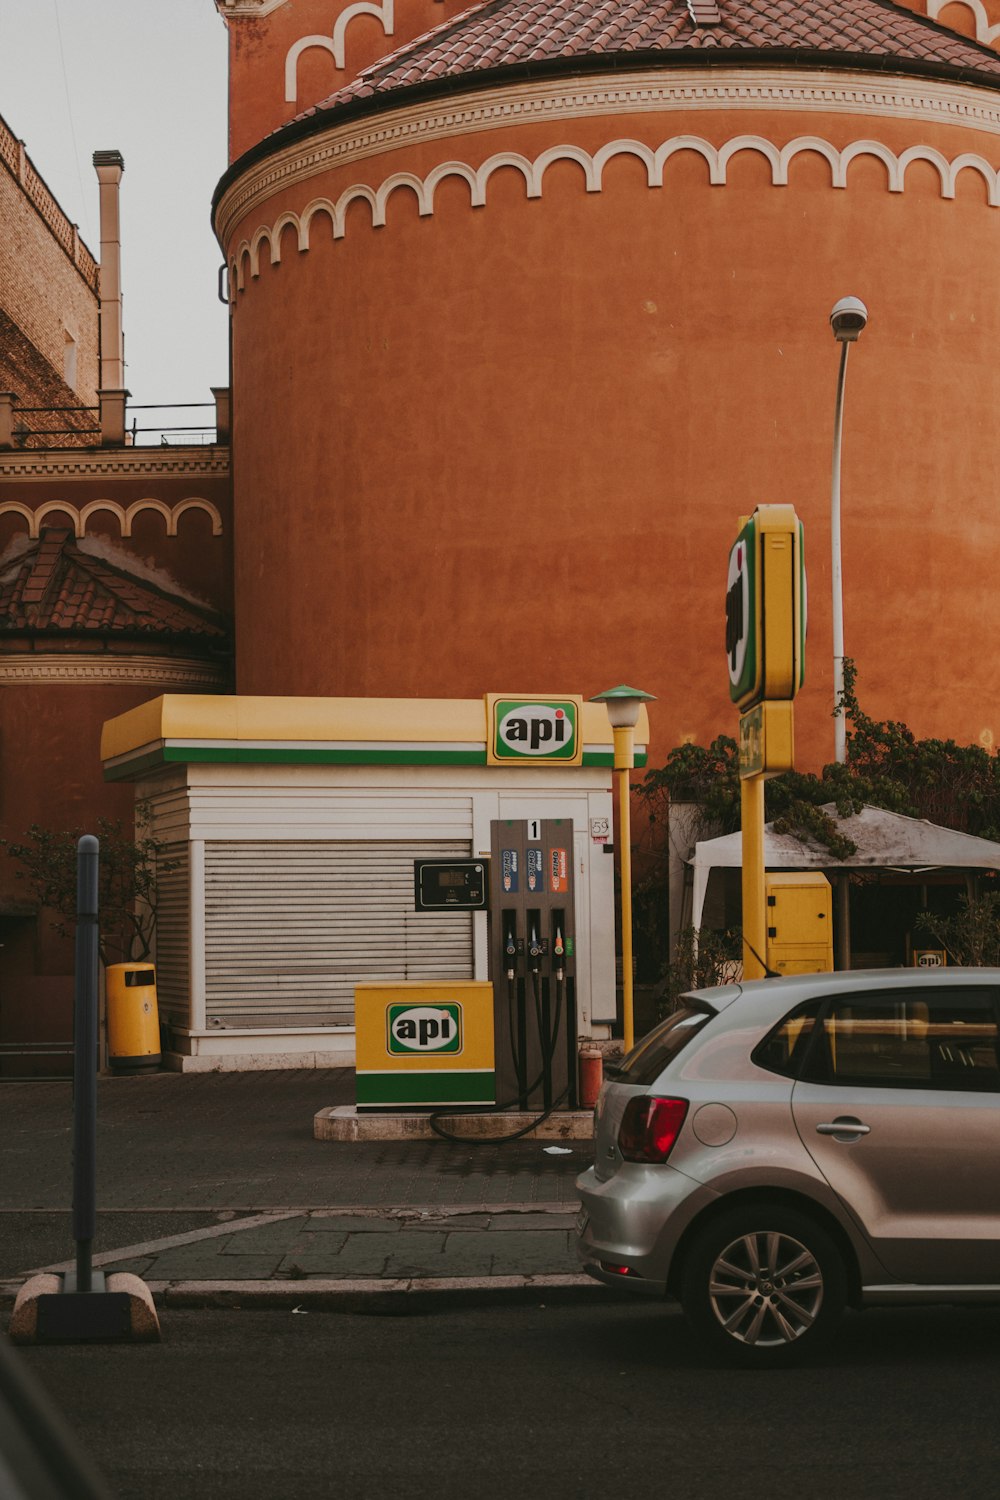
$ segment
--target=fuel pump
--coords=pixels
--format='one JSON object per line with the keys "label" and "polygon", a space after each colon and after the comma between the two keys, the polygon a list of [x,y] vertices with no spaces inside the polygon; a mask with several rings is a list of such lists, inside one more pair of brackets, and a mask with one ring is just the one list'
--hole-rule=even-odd
{"label": "fuel pump", "polygon": [[498,1097],[525,1111],[548,1110],[561,1103],[575,1106],[575,1045],[576,1027],[573,827],[570,819],[496,820],[491,825],[490,974],[494,984],[495,1052]]}

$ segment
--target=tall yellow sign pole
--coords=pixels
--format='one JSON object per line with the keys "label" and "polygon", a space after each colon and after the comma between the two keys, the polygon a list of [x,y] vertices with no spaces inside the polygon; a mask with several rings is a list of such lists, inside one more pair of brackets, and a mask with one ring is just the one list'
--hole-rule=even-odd
{"label": "tall yellow sign pole", "polygon": [[743,976],[749,980],[763,978],[766,972],[763,956],[766,948],[766,908],[764,834],[764,776],[759,774],[741,779]]}
{"label": "tall yellow sign pole", "polygon": [[764,841],[764,782],[769,777],[794,768],[793,700],[804,677],[805,589],[802,528],[791,505],[758,506],[752,517],[742,519],[740,532],[730,553],[726,606],[726,642],[731,698],[741,709],[739,771],[741,782],[743,970],[746,979],[764,978],[767,931]]}

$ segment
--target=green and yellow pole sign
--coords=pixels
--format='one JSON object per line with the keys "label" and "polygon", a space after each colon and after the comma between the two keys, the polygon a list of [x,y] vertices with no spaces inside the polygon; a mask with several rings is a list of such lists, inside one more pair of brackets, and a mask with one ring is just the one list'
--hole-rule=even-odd
{"label": "green and yellow pole sign", "polygon": [[763,977],[766,940],[766,903],[764,849],[764,779],[794,768],[793,700],[804,679],[806,620],[806,590],[803,530],[792,505],[765,505],[744,521],[729,556],[726,601],[726,648],[731,700],[740,707],[739,770],[741,781],[743,947],[744,976],[748,979]]}

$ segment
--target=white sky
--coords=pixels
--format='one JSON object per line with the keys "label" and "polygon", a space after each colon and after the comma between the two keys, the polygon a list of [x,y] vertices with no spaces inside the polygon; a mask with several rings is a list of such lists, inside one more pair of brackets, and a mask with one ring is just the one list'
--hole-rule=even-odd
{"label": "white sky", "polygon": [[[121,189],[126,384],[136,404],[211,401],[210,387],[228,384],[227,312],[217,297],[220,252],[210,226],[211,195],[226,166],[226,28],[212,0],[0,0],[0,111],[91,250],[99,257],[98,189],[91,158],[96,149],[118,149],[126,160]],[[192,412],[185,420],[208,423],[211,413]]]}

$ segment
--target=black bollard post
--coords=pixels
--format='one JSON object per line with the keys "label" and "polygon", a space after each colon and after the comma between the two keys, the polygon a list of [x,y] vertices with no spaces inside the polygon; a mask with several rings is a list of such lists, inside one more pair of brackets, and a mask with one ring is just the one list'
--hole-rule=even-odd
{"label": "black bollard post", "polygon": [[92,1251],[96,1219],[96,1141],[98,1038],[99,892],[99,840],[87,834],[77,844],[77,920],[75,958],[73,1191],[72,1210],[73,1233],[76,1244],[76,1292],[87,1293],[93,1291]]}
{"label": "black bollard post", "polygon": [[[8,1337],[15,1343],[37,1343],[158,1340],[161,1332],[150,1289],[134,1274],[94,1272],[92,1258],[96,1224],[96,1182],[99,938],[99,841],[87,834],[77,842],[77,910],[74,1045],[72,1196],[72,1230],[76,1245],[75,1273],[41,1273],[29,1279],[19,1291],[8,1328]],[[3,1440],[3,1414],[0,1410],[0,1448]],[[7,1495],[0,1473],[0,1494]]]}

